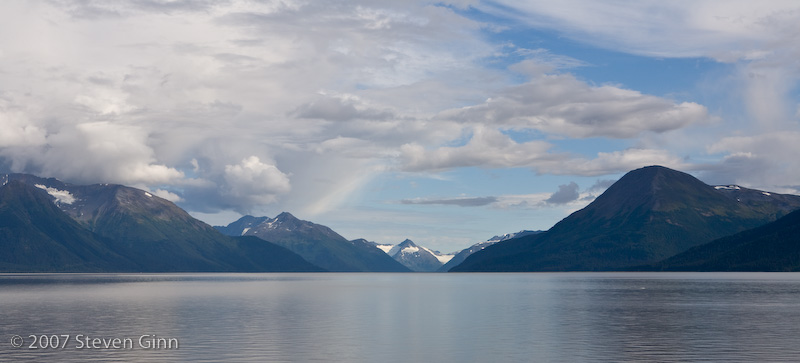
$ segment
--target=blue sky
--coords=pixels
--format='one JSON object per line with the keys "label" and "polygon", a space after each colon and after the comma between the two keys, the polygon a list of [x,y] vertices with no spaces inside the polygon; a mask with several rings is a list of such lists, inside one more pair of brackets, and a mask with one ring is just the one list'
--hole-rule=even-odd
{"label": "blue sky", "polygon": [[442,252],[454,251],[496,235],[527,229],[545,229],[584,206],[627,171],[656,163],[688,172],[711,184],[734,183],[775,192],[800,194],[800,134],[799,59],[800,6],[791,1],[558,1],[252,1],[57,1],[5,1],[0,9],[0,172],[28,172],[76,183],[121,183],[145,189],[172,201],[211,224],[226,224],[245,214],[274,216],[283,211],[330,227],[347,237],[395,244],[407,238]]}

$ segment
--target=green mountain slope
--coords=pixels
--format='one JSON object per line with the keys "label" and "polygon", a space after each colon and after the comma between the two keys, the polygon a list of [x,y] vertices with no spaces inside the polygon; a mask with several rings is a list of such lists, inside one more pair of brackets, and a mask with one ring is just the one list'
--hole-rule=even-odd
{"label": "green mountain slope", "polygon": [[724,237],[703,245],[692,248],[684,252],[653,265],[634,269],[643,270],[684,271],[800,271],[800,209],[787,215],[771,223],[730,236]]}
{"label": "green mountain slope", "polygon": [[565,218],[545,233],[511,240],[493,245],[468,257],[461,265],[455,267],[450,271],[569,271],[616,270],[638,265],[653,263],[709,241],[770,222],[800,206],[800,197],[796,196],[764,193],[743,188],[716,188],[705,184],[688,174],[658,166],[651,166],[629,172],[589,205]]}
{"label": "green mountain slope", "polygon": [[16,272],[92,272],[113,270],[118,271],[135,271],[138,267],[135,263],[112,250],[103,238],[85,229],[52,204],[48,195],[45,191],[18,181],[12,181],[0,188],[0,265],[0,271]]}

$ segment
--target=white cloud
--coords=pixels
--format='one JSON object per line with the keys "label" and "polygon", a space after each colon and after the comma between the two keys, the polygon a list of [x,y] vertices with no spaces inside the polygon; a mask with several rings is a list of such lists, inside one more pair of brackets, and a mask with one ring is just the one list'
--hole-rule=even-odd
{"label": "white cloud", "polygon": [[401,147],[401,153],[402,169],[408,171],[438,171],[461,167],[472,167],[472,166],[493,168],[531,166],[541,162],[547,162],[564,157],[547,153],[552,145],[543,141],[533,141],[522,143],[518,143],[494,128],[476,126],[473,130],[472,137],[466,145],[458,147],[445,146],[430,150],[426,150],[424,146],[414,143],[406,144]]}
{"label": "white cloud", "polygon": [[631,2],[601,2],[586,0],[568,0],[555,2],[542,0],[521,2],[506,0],[498,1],[477,5],[481,10],[514,18],[537,27],[556,29],[564,35],[580,41],[628,52],[660,57],[711,57],[726,61],[762,58],[778,42],[789,39],[797,33],[796,21],[800,7],[795,1],[754,2],[746,0],[727,1],[723,4],[712,0],[667,2],[654,0]]}
{"label": "white cloud", "polygon": [[537,172],[544,173],[562,175],[599,176],[621,173],[651,165],[660,165],[679,170],[687,170],[690,165],[682,158],[672,155],[668,150],[656,149],[629,148],[624,150],[611,152],[598,152],[596,158],[591,159],[581,158],[574,158],[558,163],[547,163],[538,167]]}
{"label": "white cloud", "polygon": [[226,165],[224,177],[226,185],[225,195],[235,199],[241,204],[245,206],[253,206],[274,203],[279,195],[287,193],[291,190],[291,186],[289,176],[280,171],[275,165],[264,163],[256,156],[251,156],[234,165]]}
{"label": "white cloud", "polygon": [[720,165],[709,166],[702,176],[704,181],[714,184],[730,184],[734,183],[774,191],[783,190],[786,185],[797,185],[796,180],[800,180],[800,160],[795,157],[784,157],[784,155],[800,155],[800,132],[782,131],[749,136],[737,136],[725,137],[708,147],[709,153],[720,153],[725,155]]}
{"label": "white cloud", "polygon": [[162,198],[174,203],[182,202],[183,200],[179,195],[163,189],[157,189],[152,193],[155,195]]}
{"label": "white cloud", "polygon": [[14,109],[14,107],[8,104],[11,102],[0,99],[0,131],[0,148],[15,147],[38,146],[44,144],[46,139],[46,134],[45,130],[31,121],[23,110]]}
{"label": "white cloud", "polygon": [[688,102],[676,103],[670,100],[612,86],[591,86],[567,74],[541,75],[524,84],[511,87],[492,97],[482,104],[444,112],[439,117],[465,122],[491,124],[506,127],[537,129],[549,133],[574,137],[597,137],[630,138],[647,131],[656,132],[665,132],[708,120],[707,110],[699,104]]}
{"label": "white cloud", "polygon": [[562,175],[598,176],[623,172],[650,165],[660,165],[678,169],[686,168],[688,164],[680,158],[665,150],[655,149],[633,148],[611,152],[598,152],[596,158],[590,159],[564,153],[550,152],[552,145],[545,141],[537,140],[519,143],[496,129],[476,126],[470,140],[463,146],[450,146],[428,149],[418,144],[406,144],[401,147],[401,169],[410,172],[439,171],[462,167],[508,168],[529,167],[538,173]]}

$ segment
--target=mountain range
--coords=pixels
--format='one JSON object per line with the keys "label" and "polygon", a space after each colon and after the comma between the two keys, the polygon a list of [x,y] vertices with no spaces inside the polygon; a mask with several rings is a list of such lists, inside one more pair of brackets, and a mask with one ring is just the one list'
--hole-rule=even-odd
{"label": "mountain range", "polygon": [[651,166],[630,171],[587,206],[563,219],[546,232],[497,243],[471,255],[464,262],[450,270],[455,272],[478,271],[602,271],[626,269],[634,266],[652,264],[713,240],[768,223],[800,207],[800,196],[771,193],[735,186],[710,186],[688,174],[659,166]]}
{"label": "mountain range", "polygon": [[624,270],[689,271],[800,271],[800,196],[767,192],[734,185],[708,185],[685,173],[658,166],[652,166],[630,171],[584,208],[569,215],[547,231],[526,231],[494,237],[447,256],[406,240],[397,245],[381,245],[362,239],[348,240],[327,227],[299,219],[285,211],[274,218],[246,216],[226,226],[212,227],[194,218],[169,201],[142,190],[115,184],[75,185],[25,174],[0,174],[0,272],[166,272],[195,271],[278,272],[288,271],[387,272],[429,271],[599,271]]}
{"label": "mountain range", "polygon": [[358,240],[350,241],[332,230],[328,227],[299,219],[287,212],[283,212],[274,218],[245,216],[227,226],[220,226],[214,227],[219,231],[230,236],[254,236],[286,248],[298,254],[308,261],[327,270],[337,272],[410,272],[408,268],[395,260],[372,244]]}
{"label": "mountain range", "polygon": [[0,270],[19,272],[56,271],[60,272],[125,271],[150,272],[203,271],[324,271],[285,248],[254,238],[232,238],[225,236],[206,224],[193,218],[172,203],[142,190],[114,184],[99,184],[84,186],[67,184],[54,179],[46,179],[24,174],[2,175],[0,191],[0,247],[4,251],[0,260]]}

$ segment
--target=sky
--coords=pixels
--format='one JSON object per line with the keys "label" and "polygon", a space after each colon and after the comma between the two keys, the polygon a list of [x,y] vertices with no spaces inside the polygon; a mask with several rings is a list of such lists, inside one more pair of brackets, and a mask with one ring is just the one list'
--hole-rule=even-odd
{"label": "sky", "polygon": [[347,238],[395,244],[407,239],[442,252],[456,251],[496,235],[524,230],[543,230],[587,204],[628,171],[648,165],[662,165],[687,172],[710,184],[736,184],[774,192],[800,194],[800,6],[796,1],[556,1],[358,1],[13,0],[0,2],[0,172],[24,172],[77,184],[119,183],[144,189],[170,200],[211,225],[225,225],[246,214],[273,217],[285,210],[302,219],[329,226]]}

